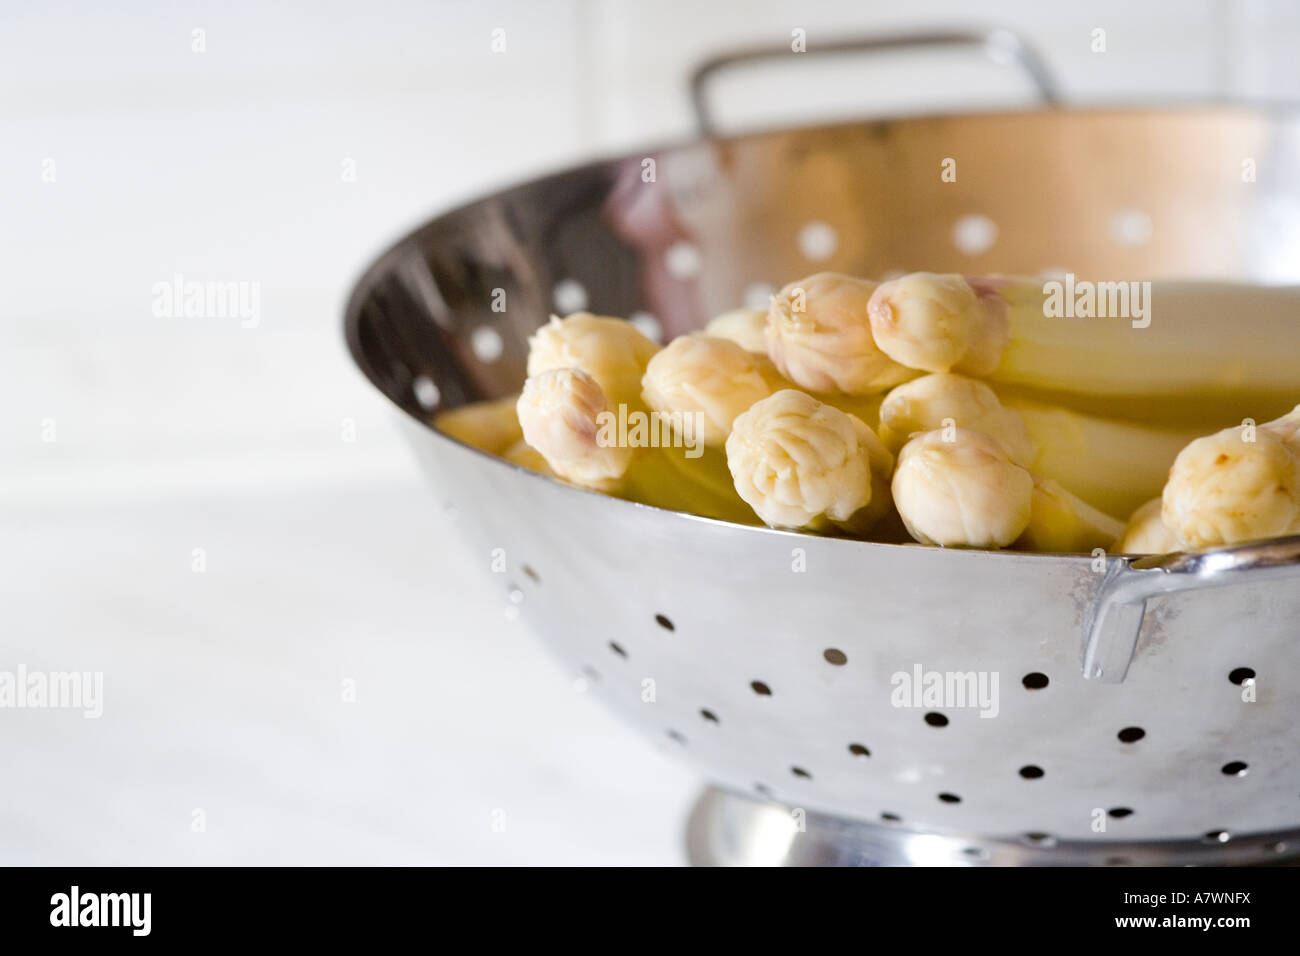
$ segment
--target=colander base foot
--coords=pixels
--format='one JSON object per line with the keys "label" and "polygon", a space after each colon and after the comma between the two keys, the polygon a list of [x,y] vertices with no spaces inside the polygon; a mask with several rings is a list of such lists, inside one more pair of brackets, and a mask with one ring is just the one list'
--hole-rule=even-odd
{"label": "colander base foot", "polygon": [[697,801],[688,820],[686,844],[688,860],[694,866],[1180,866],[1300,865],[1300,831],[1254,834],[1218,844],[1188,841],[1167,841],[1138,843],[1066,841],[1034,844],[949,834],[941,835],[805,812],[799,816],[790,808],[710,786]]}

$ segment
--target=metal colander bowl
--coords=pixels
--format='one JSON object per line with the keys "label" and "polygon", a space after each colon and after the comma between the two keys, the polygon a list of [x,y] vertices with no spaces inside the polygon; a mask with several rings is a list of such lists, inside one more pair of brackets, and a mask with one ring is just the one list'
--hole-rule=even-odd
{"label": "metal colander bowl", "polygon": [[[958,551],[823,538],[705,520],[579,491],[459,444],[427,425],[432,411],[515,392],[523,381],[528,335],[553,312],[585,308],[661,326],[666,339],[790,279],[822,268],[872,276],[903,269],[1034,274],[1065,267],[1081,275],[1300,280],[1300,119],[1295,112],[1217,107],[1188,109],[1052,110],[868,122],[710,139],[585,166],[497,194],[435,219],[394,246],[362,278],[347,309],[347,339],[363,373],[401,409],[403,426],[477,560],[505,553],[504,587],[525,621],[615,709],[645,733],[666,738],[723,789],[759,801],[728,815],[709,802],[696,820],[724,828],[774,802],[808,811],[804,824],[830,846],[849,838],[895,847],[880,858],[918,861],[906,842],[927,834],[929,855],[953,862],[1235,861],[1300,849],[1300,639],[1300,540],[1282,540],[1208,554],[1148,560]],[[916,671],[998,682],[996,716],[955,701],[900,700],[899,687]],[[956,157],[958,181],[943,182],[939,164]],[[1255,160],[1256,180],[1242,182],[1243,158]]]}

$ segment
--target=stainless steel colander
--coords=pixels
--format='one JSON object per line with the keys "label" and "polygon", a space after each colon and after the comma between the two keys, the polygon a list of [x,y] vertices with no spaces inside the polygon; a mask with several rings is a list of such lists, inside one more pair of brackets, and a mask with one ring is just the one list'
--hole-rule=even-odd
{"label": "stainless steel colander", "polygon": [[[361,279],[347,309],[347,340],[362,371],[405,413],[400,419],[478,561],[503,548],[521,616],[620,713],[645,733],[666,738],[718,785],[697,807],[689,844],[697,862],[1257,862],[1300,852],[1300,539],[1147,560],[957,551],[822,538],[710,521],[582,492],[480,453],[432,430],[432,411],[515,392],[523,381],[528,335],[552,313],[584,308],[659,325],[667,339],[788,280],[822,268],[872,276],[905,269],[1032,274],[1064,268],[1086,277],[1213,277],[1300,281],[1300,112],[1224,105],[1177,108],[1060,109],[863,122],[701,140],[587,165],[488,197],[433,220],[386,252]],[[921,671],[999,681],[995,717],[968,706],[898,706],[899,675]],[[930,35],[920,42],[974,43],[1008,53],[1045,75],[1021,45],[1003,33]],[[958,182],[941,181],[941,162],[957,159]],[[739,60],[727,56],[701,72],[697,93],[712,72]],[[1300,315],[1294,340],[1277,345],[1300,353]]]}

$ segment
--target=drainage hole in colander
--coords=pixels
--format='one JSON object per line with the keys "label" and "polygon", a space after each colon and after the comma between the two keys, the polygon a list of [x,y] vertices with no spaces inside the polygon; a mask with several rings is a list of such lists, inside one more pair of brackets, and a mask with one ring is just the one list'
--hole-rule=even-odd
{"label": "drainage hole in colander", "polygon": [[988,851],[982,847],[972,846],[967,846],[962,851],[963,855],[973,858],[983,860],[988,860],[990,855]]}
{"label": "drainage hole in colander", "polygon": [[1124,728],[1118,732],[1117,736],[1120,741],[1126,743],[1134,743],[1144,738],[1146,734],[1145,729],[1135,726]]}
{"label": "drainage hole in colander", "polygon": [[955,794],[944,792],[937,795],[938,799],[942,802],[950,804],[956,804],[961,802],[961,797]]}
{"label": "drainage hole in colander", "polygon": [[672,740],[678,744],[685,745],[687,741],[684,735],[674,729],[669,729],[667,732],[667,736]]}
{"label": "drainage hole in colander", "polygon": [[628,316],[628,320],[635,328],[652,341],[659,345],[663,340],[663,331],[661,322],[651,313],[644,311],[637,311]]}
{"label": "drainage hole in colander", "polygon": [[949,722],[948,718],[940,712],[930,712],[924,715],[925,722],[930,726],[938,728],[945,727]]}
{"label": "drainage hole in colander", "polygon": [[698,247],[688,241],[680,240],[668,247],[665,253],[664,260],[665,267],[672,277],[683,281],[695,278],[700,273],[702,266],[702,256]]}
{"label": "drainage hole in colander", "polygon": [[1148,242],[1153,234],[1153,224],[1150,216],[1141,210],[1125,209],[1116,213],[1110,224],[1111,237],[1117,242],[1129,246],[1140,246]]}
{"label": "drainage hole in colander", "polygon": [[492,364],[499,360],[504,351],[504,342],[500,333],[491,327],[485,326],[479,326],[471,335],[470,341],[472,350],[476,358],[483,364]]}
{"label": "drainage hole in colander", "polygon": [[824,659],[829,663],[836,666],[844,666],[847,662],[847,657],[841,650],[834,648],[826,648],[823,653]]}
{"label": "drainage hole in colander", "polygon": [[751,682],[750,686],[755,693],[761,696],[772,696],[772,689],[765,683],[757,680]]}
{"label": "drainage hole in colander", "polygon": [[1055,837],[1048,833],[1035,831],[1031,831],[1023,834],[1024,841],[1034,846],[1047,847],[1055,846],[1057,841]]}
{"label": "drainage hole in colander", "polygon": [[870,750],[865,746],[859,743],[851,743],[848,747],[849,752],[856,757],[870,757]]}
{"label": "drainage hole in colander", "polygon": [[1248,766],[1245,762],[1237,761],[1232,761],[1222,766],[1221,771],[1223,774],[1229,776],[1242,777],[1246,775],[1248,771]]}
{"label": "drainage hole in colander", "polygon": [[902,822],[901,816],[891,812],[881,812],[881,820],[890,823],[898,823]]}
{"label": "drainage hole in colander", "polygon": [[1206,843],[1215,844],[1226,844],[1231,840],[1231,836],[1229,832],[1224,830],[1214,830],[1206,832],[1203,836],[1202,841]]}
{"label": "drainage hole in colander", "polygon": [[541,579],[539,575],[531,566],[525,564],[520,567],[522,571],[534,584],[541,585]]}
{"label": "drainage hole in colander", "polygon": [[1264,845],[1262,849],[1267,853],[1277,854],[1281,854],[1287,851],[1289,845],[1284,841],[1275,841]]}
{"label": "drainage hole in colander", "polygon": [[570,278],[565,278],[556,283],[552,290],[552,301],[557,312],[561,315],[567,315],[585,310],[588,304],[588,296],[586,288],[577,280]]}
{"label": "drainage hole in colander", "polygon": [[1126,857],[1115,856],[1106,858],[1105,865],[1110,866],[1124,866],[1131,865],[1131,860]]}
{"label": "drainage hole in colander", "polygon": [[790,768],[792,774],[797,777],[804,779],[812,779],[812,774],[805,769],[797,766],[793,766]]}
{"label": "drainage hole in colander", "polygon": [[797,235],[797,245],[803,256],[810,261],[824,261],[832,256],[838,246],[838,236],[834,227],[823,221],[809,221],[802,226]]}
{"label": "drainage hole in colander", "polygon": [[720,723],[720,720],[715,713],[707,709],[701,709],[700,712],[701,717],[707,721],[716,724]]}
{"label": "drainage hole in colander", "polygon": [[628,656],[626,650],[617,643],[612,641],[610,641],[608,646],[612,652],[623,658],[627,658]]}
{"label": "drainage hole in colander", "polygon": [[1256,676],[1256,672],[1251,668],[1247,667],[1241,667],[1233,670],[1229,673],[1228,678],[1233,684],[1240,685],[1244,684],[1247,680],[1254,680]]}
{"label": "drainage hole in colander", "polygon": [[431,411],[437,408],[441,402],[441,394],[437,385],[429,376],[421,374],[412,379],[411,384],[413,394],[420,407],[426,411]]}
{"label": "drainage hole in colander", "polygon": [[1045,772],[1042,768],[1035,765],[1027,765],[1020,768],[1018,772],[1021,777],[1027,779],[1037,779],[1044,776]]}
{"label": "drainage hole in colander", "polygon": [[1025,688],[1029,690],[1039,690],[1047,687],[1049,683],[1049,679],[1046,675],[1039,672],[1032,672],[1025,675],[1022,679],[1022,683]]}
{"label": "drainage hole in colander", "polygon": [[766,785],[762,783],[754,783],[753,788],[757,793],[766,798],[770,799],[774,798],[774,791]]}
{"label": "drainage hole in colander", "polygon": [[662,628],[670,632],[676,631],[673,623],[669,618],[662,614],[655,614],[655,622]]}
{"label": "drainage hole in colander", "polygon": [[1117,819],[1122,819],[1131,816],[1134,812],[1131,808],[1123,807],[1116,807],[1108,810],[1107,812],[1110,817]]}
{"label": "drainage hole in colander", "polygon": [[951,240],[958,250],[968,255],[978,255],[988,250],[995,243],[998,233],[998,228],[995,222],[988,217],[980,214],[968,214],[957,220],[952,229]]}

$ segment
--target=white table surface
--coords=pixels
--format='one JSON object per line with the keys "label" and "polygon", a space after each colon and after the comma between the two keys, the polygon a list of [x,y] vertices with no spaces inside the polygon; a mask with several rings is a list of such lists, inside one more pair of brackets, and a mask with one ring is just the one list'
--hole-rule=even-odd
{"label": "white table surface", "polygon": [[[484,569],[469,569],[430,493],[411,474],[384,487],[195,496],[150,502],[29,509],[0,521],[0,584],[6,621],[0,668],[103,671],[105,708],[99,720],[66,710],[0,710],[0,862],[32,864],[596,864],[681,862],[682,821],[699,784],[692,776],[606,713],[518,622],[509,622]],[[205,548],[207,572],[192,572],[192,547]],[[354,681],[355,703],[343,702],[343,680]],[[207,818],[204,833],[192,829],[196,808]]]}

